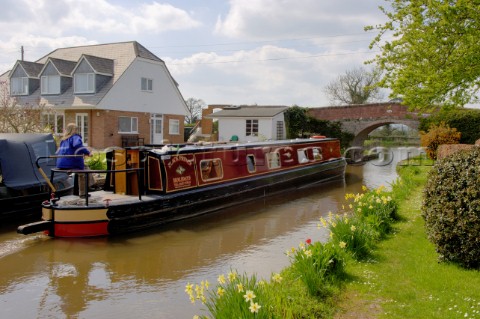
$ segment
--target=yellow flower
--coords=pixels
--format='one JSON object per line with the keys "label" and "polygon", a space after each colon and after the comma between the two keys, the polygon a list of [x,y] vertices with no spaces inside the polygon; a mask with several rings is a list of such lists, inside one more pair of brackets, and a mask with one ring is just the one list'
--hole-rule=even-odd
{"label": "yellow flower", "polygon": [[339,247],[343,249],[344,248],[348,245],[344,242],[342,241],[339,243]]}
{"label": "yellow flower", "polygon": [[258,312],[261,307],[258,303],[255,303],[251,302],[250,305],[249,310],[253,313],[258,313]]}
{"label": "yellow flower", "polygon": [[[204,284],[206,289],[208,290],[208,289],[210,285],[209,281],[207,280],[205,280]],[[203,284],[203,281],[202,282]]]}
{"label": "yellow flower", "polygon": [[221,297],[224,295],[225,291],[222,287],[218,287],[217,292],[218,296]]}
{"label": "yellow flower", "polygon": [[201,318],[197,315],[195,315],[194,314],[193,319],[199,319]]}
{"label": "yellow flower", "polygon": [[225,277],[223,274],[219,276],[217,280],[220,284],[224,284],[226,281]]}
{"label": "yellow flower", "polygon": [[349,208],[352,209],[353,207],[353,205],[351,204],[349,204]]}
{"label": "yellow flower", "polygon": [[193,284],[189,283],[187,283],[185,290],[186,293],[190,295],[191,294],[193,293]]}
{"label": "yellow flower", "polygon": [[323,227],[327,227],[327,223],[325,219],[322,217],[321,216],[320,221]]}
{"label": "yellow flower", "polygon": [[[272,279],[274,282],[279,283],[283,280],[283,279],[279,273],[275,273],[274,275],[273,273]],[[307,251],[309,251],[308,249]]]}
{"label": "yellow flower", "polygon": [[349,221],[348,217],[345,217],[344,220],[347,225]]}
{"label": "yellow flower", "polygon": [[306,249],[305,254],[307,258],[312,256],[312,252],[309,248],[309,250],[307,250]]}
{"label": "yellow flower", "polygon": [[256,296],[253,291],[249,290],[247,290],[244,296],[242,297],[244,297],[246,302],[253,301],[253,300]]}
{"label": "yellow flower", "polygon": [[258,283],[258,285],[262,287],[266,285],[266,281],[264,280],[260,280]]}
{"label": "yellow flower", "polygon": [[357,229],[356,228],[353,224],[350,229],[351,229],[352,233],[353,232]]}
{"label": "yellow flower", "polygon": [[240,284],[237,284],[237,291],[239,292],[243,292],[244,290],[243,284],[242,283],[238,283]]}
{"label": "yellow flower", "polygon": [[368,188],[364,185],[362,185],[362,189],[364,192],[368,190]]}
{"label": "yellow flower", "polygon": [[370,204],[369,209],[373,209],[373,206],[371,205]]}
{"label": "yellow flower", "polygon": [[237,277],[237,276],[236,272],[232,272],[232,271],[228,274],[228,278],[230,282],[234,281]]}

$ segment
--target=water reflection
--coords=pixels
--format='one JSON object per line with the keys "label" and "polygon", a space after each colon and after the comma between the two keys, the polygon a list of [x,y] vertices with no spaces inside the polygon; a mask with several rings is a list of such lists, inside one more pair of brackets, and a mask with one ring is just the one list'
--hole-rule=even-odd
{"label": "water reflection", "polygon": [[318,217],[341,208],[345,192],[359,192],[363,183],[372,188],[391,182],[395,177],[394,166],[378,166],[370,163],[364,166],[348,166],[345,181],[331,183],[236,207],[219,213],[169,225],[160,229],[113,238],[89,239],[51,239],[42,235],[24,237],[11,232],[1,233],[0,267],[3,271],[0,280],[0,317],[39,318],[132,318],[190,318],[199,311],[200,306],[192,306],[183,290],[187,282],[198,282],[207,279],[214,284],[218,275],[234,269],[267,278],[290,263],[283,252],[308,238],[315,240],[326,240],[327,234],[317,228]]}

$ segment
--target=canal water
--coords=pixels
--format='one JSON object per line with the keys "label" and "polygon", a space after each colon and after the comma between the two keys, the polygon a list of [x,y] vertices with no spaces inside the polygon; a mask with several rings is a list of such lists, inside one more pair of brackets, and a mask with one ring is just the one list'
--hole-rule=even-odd
{"label": "canal water", "polygon": [[304,189],[277,197],[253,202],[211,215],[176,223],[154,230],[112,238],[86,239],[53,239],[40,234],[26,236],[15,233],[16,225],[10,224],[0,226],[0,318],[167,318],[192,318],[194,314],[203,313],[201,304],[192,305],[184,290],[187,283],[200,283],[203,279],[215,284],[218,275],[227,273],[231,270],[268,279],[273,272],[278,272],[290,264],[285,251],[308,239],[325,241],[328,236],[326,232],[317,228],[319,218],[341,209],[345,194],[361,192],[362,184],[372,189],[382,185],[389,186],[396,178],[395,166],[398,161],[419,152],[418,148],[399,148],[388,150],[381,150],[379,158],[364,165],[348,165],[345,180]]}

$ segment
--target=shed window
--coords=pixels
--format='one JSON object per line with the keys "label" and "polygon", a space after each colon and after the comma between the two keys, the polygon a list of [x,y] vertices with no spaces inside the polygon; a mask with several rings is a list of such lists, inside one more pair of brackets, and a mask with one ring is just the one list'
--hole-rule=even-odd
{"label": "shed window", "polygon": [[250,119],[246,120],[246,136],[258,136],[258,120],[253,120]]}

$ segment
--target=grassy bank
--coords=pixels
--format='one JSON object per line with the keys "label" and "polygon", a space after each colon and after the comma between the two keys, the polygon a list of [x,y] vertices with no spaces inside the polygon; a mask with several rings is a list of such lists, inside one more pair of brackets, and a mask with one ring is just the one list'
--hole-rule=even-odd
{"label": "grassy bank", "polygon": [[399,172],[400,178],[393,186],[392,193],[382,188],[371,190],[364,189],[364,194],[346,194],[345,211],[329,214],[328,219],[320,218],[318,227],[326,227],[330,232],[330,238],[327,243],[313,242],[309,239],[286,252],[292,263],[280,273],[272,274],[270,280],[257,279],[255,275],[239,274],[234,270],[218,277],[217,283],[211,284],[207,281],[187,284],[185,291],[193,303],[198,301],[204,303],[206,315],[200,315],[195,318],[333,318],[337,319],[356,318],[480,318],[480,272],[464,270],[452,264],[438,263],[437,255],[433,246],[426,238],[423,219],[420,212],[423,186],[426,180],[429,166],[401,166]]}
{"label": "grassy bank", "polygon": [[427,240],[421,215],[422,189],[427,177],[428,167],[407,166],[399,169],[401,180],[394,187],[394,196],[398,202],[401,221],[395,224],[395,231],[388,239],[380,242],[371,261],[362,263],[354,262],[347,265],[347,272],[353,276],[354,280],[348,282],[340,295],[338,304],[340,311],[335,318],[476,318],[480,318],[480,272],[463,269],[451,264],[439,263],[434,246]]}

